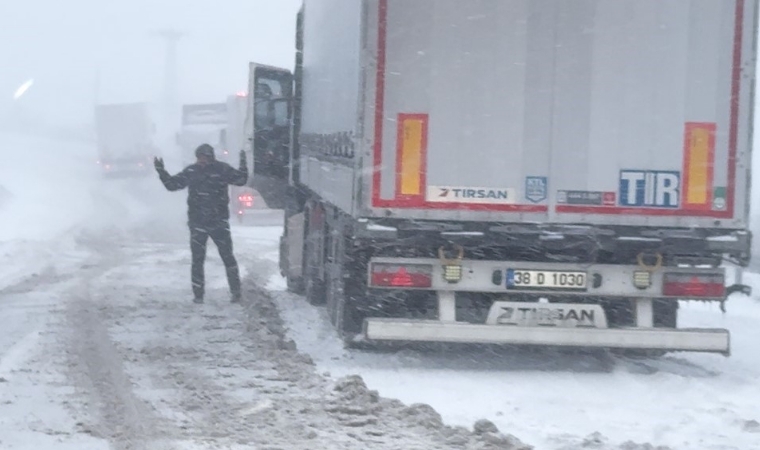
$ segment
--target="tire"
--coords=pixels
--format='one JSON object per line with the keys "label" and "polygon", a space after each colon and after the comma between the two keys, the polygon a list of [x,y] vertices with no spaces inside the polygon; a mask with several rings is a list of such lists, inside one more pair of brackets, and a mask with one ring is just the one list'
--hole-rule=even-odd
{"label": "tire", "polygon": [[288,275],[289,269],[286,254],[286,242],[287,236],[282,236],[280,240],[280,258],[279,267],[281,276],[285,277],[288,291],[295,294],[302,295],[305,293],[305,285],[303,277],[296,277]]}
{"label": "tire", "polygon": [[326,299],[325,283],[317,278],[315,274],[312,273],[305,278],[304,295],[307,301],[310,305],[317,306],[325,305]]}
{"label": "tire", "polygon": [[305,295],[305,284],[303,278],[288,277],[286,279],[287,291],[299,295]]}
{"label": "tire", "polygon": [[338,237],[339,240],[333,260],[329,263],[326,289],[327,305],[331,321],[340,336],[349,347],[356,337],[362,333],[365,314],[360,310],[359,305],[361,301],[367,294],[361,258],[357,258],[348,251],[349,239],[342,233],[330,234]]}
{"label": "tire", "polygon": [[[324,265],[323,255],[319,254],[314,245],[314,237],[307,230],[304,245],[304,285],[305,297],[309,304],[316,306],[321,306],[326,304],[326,298],[325,283],[317,275],[317,267]],[[307,218],[311,213],[311,208],[306,208]],[[309,225],[307,224],[305,229],[309,230]]]}

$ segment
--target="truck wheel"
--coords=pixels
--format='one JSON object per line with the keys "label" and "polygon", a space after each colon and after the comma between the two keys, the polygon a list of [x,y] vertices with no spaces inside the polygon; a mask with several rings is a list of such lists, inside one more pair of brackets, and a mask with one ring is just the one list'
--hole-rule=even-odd
{"label": "truck wheel", "polygon": [[290,292],[299,295],[305,295],[305,284],[303,278],[298,278],[286,276],[286,283],[288,292]]}
{"label": "truck wheel", "polygon": [[346,294],[345,282],[336,277],[330,279],[327,284],[326,294],[327,300],[327,305],[331,321],[342,338],[347,342],[352,341],[354,337],[361,333],[362,329],[362,323],[364,318],[357,307],[356,298],[353,298]]}
{"label": "truck wheel", "polygon": [[325,304],[326,298],[325,285],[323,281],[318,279],[313,272],[306,277],[304,290],[306,299],[310,305],[321,306]]}
{"label": "truck wheel", "polygon": [[[317,237],[310,229],[311,224],[307,224],[307,232],[304,244],[304,284],[305,296],[310,305],[320,306],[324,305],[326,301],[325,285],[324,281],[318,277],[318,268],[325,263],[323,254],[315,244]],[[307,218],[311,216],[312,210],[312,206],[306,209]]]}
{"label": "truck wheel", "polygon": [[364,316],[358,305],[362,298],[367,295],[364,279],[365,275],[364,266],[358,258],[354,258],[348,251],[349,239],[342,233],[337,233],[338,241],[335,250],[336,254],[329,266],[326,291],[327,305],[331,321],[341,337],[348,346],[352,346],[355,337],[362,332]]}
{"label": "truck wheel", "polygon": [[281,276],[286,277],[287,286],[287,290],[295,294],[302,295],[305,293],[303,277],[296,277],[288,275],[289,270],[287,258],[287,253],[286,242],[287,236],[282,236],[280,239],[280,256],[279,267]]}
{"label": "truck wheel", "polygon": [[317,269],[319,262],[317,262],[317,252],[310,240],[308,237],[304,245],[305,249],[304,254],[305,255],[304,262],[305,266],[304,271],[305,275],[304,280],[304,294],[309,304],[316,306],[320,306],[326,303],[325,283],[317,276]]}
{"label": "truck wheel", "polygon": [[[289,231],[288,228],[288,219],[300,213],[306,214],[304,205],[300,203],[295,190],[289,188],[286,198],[283,221],[283,234],[280,238],[279,257],[279,264],[281,275],[286,278],[288,291],[296,294],[305,295],[305,281],[303,275],[303,270],[296,276],[287,275],[290,273],[289,262],[289,252],[287,244]],[[301,229],[301,233],[305,235],[305,229]],[[303,247],[301,250],[303,256],[305,256]]]}

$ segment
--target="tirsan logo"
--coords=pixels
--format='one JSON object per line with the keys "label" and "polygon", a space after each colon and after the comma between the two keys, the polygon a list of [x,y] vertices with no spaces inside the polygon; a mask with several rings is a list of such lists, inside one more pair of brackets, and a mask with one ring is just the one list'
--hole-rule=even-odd
{"label": "tirsan logo", "polygon": [[634,207],[678,208],[680,204],[680,193],[681,187],[680,178],[680,172],[674,171],[646,171],[622,170],[620,176],[620,188],[619,197],[621,206]]}
{"label": "tirsan logo", "polygon": [[511,204],[515,203],[516,197],[515,189],[480,188],[466,187],[451,187],[429,186],[428,191],[427,200],[431,202],[458,203],[506,204]]}
{"label": "tirsan logo", "polygon": [[446,188],[441,189],[440,197],[450,197],[466,199],[499,199],[506,200],[510,198],[509,192],[506,190],[482,189],[462,189],[456,188],[454,189]]}

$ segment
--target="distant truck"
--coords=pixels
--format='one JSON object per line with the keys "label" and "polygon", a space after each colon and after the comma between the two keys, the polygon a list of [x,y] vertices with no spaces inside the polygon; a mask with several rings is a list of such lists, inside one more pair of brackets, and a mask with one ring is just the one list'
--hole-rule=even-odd
{"label": "distant truck", "polygon": [[151,173],[153,156],[159,156],[155,140],[156,134],[156,126],[152,118],[150,106],[146,103],[125,103],[123,104],[106,104],[96,106],[95,111],[96,133],[98,156],[98,163],[106,177],[116,177],[146,176]]}
{"label": "distant truck", "polygon": [[[251,99],[264,113],[255,123],[254,173],[287,180],[280,266],[291,290],[304,293],[309,303],[326,305],[333,324],[346,342],[447,342],[602,348],[637,352],[691,351],[730,354],[729,330],[678,327],[679,299],[724,303],[733,292],[748,293],[748,287],[728,281],[726,263],[742,269],[750,263],[750,188],[758,0],[636,0],[501,0],[470,2],[458,0],[305,0],[298,21],[290,143],[281,155],[285,135],[276,133],[281,98]],[[286,76],[252,64],[251,85]]]}
{"label": "distant truck", "polygon": [[177,135],[177,143],[181,149],[181,159],[184,167],[195,162],[195,150],[200,145],[206,143],[214,147],[219,158],[224,159],[220,152],[220,148],[223,131],[228,127],[227,103],[215,103],[213,104],[191,104],[183,106],[181,128]]}
{"label": "distant truck", "polygon": [[226,104],[226,114],[227,120],[224,128],[220,131],[218,158],[228,163],[235,165],[238,159],[239,151],[243,150],[250,154],[251,148],[251,144],[246,138],[245,129],[247,102],[248,92],[239,92],[234,95],[228,96]]}

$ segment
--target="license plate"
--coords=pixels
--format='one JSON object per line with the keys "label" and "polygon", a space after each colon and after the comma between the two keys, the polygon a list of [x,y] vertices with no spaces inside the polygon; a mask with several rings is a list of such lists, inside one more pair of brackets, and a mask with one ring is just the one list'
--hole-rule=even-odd
{"label": "license plate", "polygon": [[587,290],[587,275],[585,272],[573,271],[551,271],[533,270],[507,269],[506,284],[507,289],[553,290]]}

